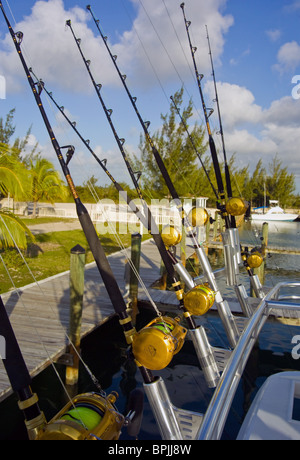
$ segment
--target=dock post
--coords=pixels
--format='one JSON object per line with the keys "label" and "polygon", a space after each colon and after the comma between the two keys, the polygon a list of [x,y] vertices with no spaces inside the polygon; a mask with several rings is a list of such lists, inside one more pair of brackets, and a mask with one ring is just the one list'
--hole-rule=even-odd
{"label": "dock post", "polygon": [[142,238],[140,233],[135,233],[131,235],[131,261],[133,266],[135,270],[130,266],[130,288],[129,292],[131,301],[132,317],[133,323],[135,323],[138,312],[138,305],[137,307],[138,300],[138,278],[136,273],[139,273],[140,269],[141,245],[141,240]]}
{"label": "dock post", "polygon": [[184,225],[182,225],[182,237],[180,243],[180,256],[181,262],[184,267],[186,266],[186,229]]}
{"label": "dock post", "polygon": [[[258,276],[261,285],[264,285],[265,281],[265,276],[266,260],[267,256],[268,236],[269,226],[267,222],[264,222],[262,226],[262,236],[261,253],[263,257],[263,261],[260,267],[256,268],[253,269],[253,273]],[[250,291],[250,295],[255,298],[255,295],[253,290],[251,287]]]}
{"label": "dock post", "polygon": [[77,384],[79,371],[79,359],[81,336],[81,327],[83,303],[84,285],[84,277],[85,259],[86,251],[79,245],[77,245],[71,249],[70,264],[70,313],[69,336],[72,345],[69,345],[69,353],[73,359],[73,365],[67,366],[66,371],[66,385],[73,386]]}

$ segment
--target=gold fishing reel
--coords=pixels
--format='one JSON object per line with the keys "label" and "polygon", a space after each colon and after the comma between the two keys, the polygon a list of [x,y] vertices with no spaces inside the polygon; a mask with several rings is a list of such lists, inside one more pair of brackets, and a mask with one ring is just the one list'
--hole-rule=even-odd
{"label": "gold fishing reel", "polygon": [[230,215],[235,216],[239,216],[244,215],[247,211],[249,204],[248,202],[241,198],[235,197],[231,198],[230,198],[226,204],[226,210]]}
{"label": "gold fishing reel", "polygon": [[257,249],[252,251],[251,252],[247,257],[247,263],[250,268],[257,268],[261,266],[263,262],[263,256]]}
{"label": "gold fishing reel", "polygon": [[201,207],[194,207],[189,211],[188,215],[188,219],[192,226],[195,227],[200,227],[206,225],[209,219],[209,215],[206,209]]}
{"label": "gold fishing reel", "polygon": [[200,316],[205,314],[213,306],[215,299],[215,292],[207,285],[198,285],[186,293],[184,297],[184,305],[187,311],[191,314],[196,316]]}
{"label": "gold fishing reel", "polygon": [[175,225],[171,224],[166,226],[162,229],[161,236],[164,243],[167,247],[175,246],[180,243],[180,242],[182,238],[182,233]]}
{"label": "gold fishing reel", "polygon": [[158,317],[153,320],[145,327],[135,334],[132,345],[132,351],[137,362],[148,369],[153,370],[161,370],[168,366],[174,355],[179,352],[183,345],[187,330],[179,324],[179,318],[174,319],[167,317]]}
{"label": "gold fishing reel", "polygon": [[106,397],[96,393],[88,393],[77,396],[64,407],[43,429],[40,433],[38,439],[45,440],[118,440],[125,420],[124,416],[117,412],[114,404],[118,396],[118,393],[112,393]]}

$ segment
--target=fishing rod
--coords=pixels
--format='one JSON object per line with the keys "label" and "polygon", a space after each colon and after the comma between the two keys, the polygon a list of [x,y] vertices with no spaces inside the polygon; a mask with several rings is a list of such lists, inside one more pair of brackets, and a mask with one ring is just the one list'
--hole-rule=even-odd
{"label": "fishing rod", "polygon": [[233,222],[231,222],[231,217],[229,213],[226,208],[226,199],[224,186],[219,162],[216,149],[215,143],[213,138],[209,120],[210,117],[213,112],[213,109],[209,109],[209,113],[206,106],[202,89],[201,81],[203,78],[203,74],[200,74],[198,70],[195,58],[195,54],[198,49],[192,45],[189,29],[191,22],[186,19],[185,11],[184,9],[185,3],[182,3],[180,6],[183,12],[184,20],[190,48],[196,76],[199,91],[203,109],[207,131],[208,133],[210,150],[214,168],[217,184],[218,185],[219,199],[217,202],[217,207],[218,207],[225,222],[226,228],[233,228]]}
{"label": "fishing rod", "polygon": [[[112,60],[125,89],[143,129],[145,136],[151,147],[156,161],[161,172],[172,197],[184,221],[184,212],[181,201],[178,195],[171,179],[165,166],[160,154],[157,149],[149,133],[150,122],[148,121],[145,122],[140,114],[136,104],[137,98],[132,96],[126,83],[126,75],[122,74],[117,64],[117,56],[113,55],[107,43],[107,37],[103,35],[103,34],[99,26],[99,20],[96,19],[93,13],[92,9],[90,5],[88,5],[87,8],[90,12],[93,18],[99,32],[102,38],[107,50]],[[189,233],[192,229],[187,220],[187,216],[185,218],[187,230]]]}
{"label": "fishing rod", "polygon": [[[115,311],[119,317],[119,321],[123,329],[126,340],[128,344],[132,344],[132,339],[136,331],[132,324],[131,318],[128,314],[123,296],[117,283],[103,248],[97,234],[88,212],[86,208],[81,201],[78,195],[67,164],[74,153],[74,146],[68,146],[60,147],[52,128],[46,113],[40,96],[43,90],[43,85],[34,82],[22,52],[21,45],[23,38],[23,33],[19,32],[15,33],[4,10],[2,2],[0,2],[0,6],[7,25],[28,80],[32,92],[39,109],[52,144],[74,200],[78,217],[96,263],[99,272],[101,276]],[[151,372],[143,366],[140,366],[141,373],[145,381],[150,383],[153,379]],[[62,149],[67,149],[67,163],[62,153]]]}
{"label": "fishing rod", "polygon": [[126,83],[126,75],[122,74],[117,64],[117,56],[113,55],[108,45],[107,40],[107,36],[104,36],[99,25],[99,20],[95,16],[90,5],[88,5],[87,8],[90,12],[93,18],[97,28],[100,34],[108,52],[113,62],[119,76],[122,82],[127,94],[133,106],[135,112],[140,122],[147,140],[150,145],[156,161],[165,181],[171,195],[177,207],[182,218],[183,224],[184,224],[189,235],[192,239],[195,246],[198,246],[198,243],[193,233],[193,229],[183,208],[182,203],[172,181],[166,168],[162,158],[155,145],[150,135],[149,131],[150,121],[144,121],[138,109],[136,104],[137,98],[132,96],[127,84]]}
{"label": "fishing rod", "polygon": [[[176,269],[187,285],[191,290],[194,286],[194,282],[181,263],[177,261],[173,254],[165,246],[163,237],[160,233],[150,210],[145,201],[137,179],[129,161],[123,146],[126,140],[119,137],[112,120],[112,110],[107,108],[100,91],[102,86],[96,83],[90,68],[90,61],[86,60],[81,48],[81,40],[77,38],[71,24],[70,20],[66,21],[71,31],[92,82],[115,138],[131,178],[133,182],[139,197],[143,205],[145,214],[148,218],[142,220],[142,222],[151,234],[156,244],[168,273],[172,281],[172,285],[174,289],[181,308],[188,323],[190,328],[195,329],[195,322],[184,306],[183,297],[184,292],[175,270]],[[127,198],[127,204],[131,207],[131,201]],[[76,130],[73,122],[72,127]],[[64,114],[65,118],[67,119],[66,115]],[[82,136],[79,137],[83,140]]]}
{"label": "fishing rod", "polygon": [[195,144],[194,140],[189,131],[186,121],[183,117],[178,106],[175,101],[174,97],[172,95],[170,98],[180,118],[184,128],[195,151],[202,167],[214,193],[218,201],[219,197],[219,196],[217,191],[214,186],[211,180],[208,172],[204,164],[200,154]]}
{"label": "fishing rod", "polygon": [[[79,220],[112,303],[124,333],[126,341],[129,346],[128,356],[134,360],[143,378],[145,391],[152,396],[156,393],[158,379],[152,375],[152,370],[158,370],[167,366],[172,360],[174,355],[180,351],[183,345],[187,330],[179,324],[179,319],[167,318],[157,312],[158,316],[145,327],[137,332],[132,324],[132,320],[127,311],[125,303],[102,246],[87,210],[79,198],[69,170],[44,109],[40,96],[44,88],[40,83],[35,84],[29,71],[20,46],[23,36],[20,32],[15,34],[6,15],[0,0],[0,6],[26,74],[35,99],[38,106],[64,174],[74,199]],[[125,422],[123,416],[117,412],[114,404],[118,395],[112,394],[104,398],[101,394],[92,394],[76,396],[46,427],[42,435],[42,439],[97,439],[118,439],[122,427]],[[156,394],[153,399],[154,411],[161,411],[161,398]],[[175,413],[172,409],[168,413],[168,417],[174,425],[177,424]],[[74,153],[74,147],[68,147],[67,162]],[[90,427],[90,410],[93,418],[97,414],[96,424]],[[75,411],[76,428],[74,431],[74,416],[73,407]],[[167,394],[166,388],[161,388],[162,393]],[[130,420],[134,420],[134,413]],[[68,428],[71,423],[71,432]]]}
{"label": "fishing rod", "polygon": [[[198,358],[204,370],[204,374],[209,387],[214,387],[219,379],[219,372],[216,364],[209,347],[207,338],[204,329],[197,329],[193,318],[192,314],[196,315],[203,314],[211,308],[214,302],[214,293],[206,286],[197,286],[195,293],[193,280],[181,264],[173,257],[172,261],[176,270],[181,276],[185,282],[189,292],[185,297],[183,303],[183,291],[180,287],[180,283],[172,284],[180,301],[180,307],[183,311],[183,314],[187,321],[188,327],[192,335],[192,339],[195,343]],[[85,140],[76,127],[76,123],[72,122],[64,112],[64,107],[58,105],[53,97],[52,93],[48,92],[45,86],[44,82],[42,82],[44,90],[82,141],[105,171],[119,190],[125,194],[125,198],[129,206],[137,209],[136,205],[129,199],[127,194],[111,175],[104,164],[98,158],[90,147],[90,143]],[[151,228],[152,232],[154,225],[157,230],[155,236],[157,247],[160,243],[164,249],[160,251],[163,256],[166,251],[162,238],[159,234],[159,241],[157,242],[157,236],[159,233],[155,221]],[[150,220],[145,220],[142,213],[136,212],[138,216],[143,218],[142,222],[147,227]],[[139,355],[139,349],[136,351],[136,343],[134,343],[135,353]],[[195,297],[197,297],[198,303],[195,302]],[[162,366],[161,361],[158,366]],[[171,234],[171,239],[174,237]]]}
{"label": "fishing rod", "polygon": [[32,380],[22,354],[7,313],[1,296],[0,299],[0,334],[5,340],[6,350],[5,357],[2,357],[3,363],[11,385],[14,392],[16,392],[19,400],[18,405],[24,416],[29,439],[34,440],[38,432],[43,429],[47,422],[43,413],[40,409],[37,395],[32,392],[31,386]]}
{"label": "fishing rod", "polygon": [[[229,199],[233,197],[232,191],[232,187],[231,176],[227,159],[223,127],[220,106],[219,100],[216,80],[213,59],[207,24],[206,26],[207,38],[211,65],[212,71],[213,83],[214,81],[215,98],[214,102],[216,102],[217,106],[218,115],[220,132],[216,133],[221,135],[222,146],[225,166],[225,178],[226,182],[227,194]],[[253,252],[252,254],[248,252],[247,247],[242,253],[242,257],[244,265],[250,277],[253,277],[253,273],[252,268],[254,268],[257,264],[261,265],[262,260],[259,256],[255,261],[253,266]],[[232,225],[235,229],[236,225],[235,216],[231,214],[231,219]],[[250,212],[250,207],[249,205],[245,215],[249,218]],[[257,251],[255,251],[255,255],[258,255]]]}
{"label": "fishing rod", "polygon": [[[246,213],[249,206],[244,200],[228,196],[229,200],[226,204],[225,191],[216,149],[210,126],[209,118],[213,112],[213,108],[208,112],[204,99],[201,82],[203,78],[203,74],[199,74],[195,58],[197,48],[192,45],[189,29],[192,22],[187,20],[184,7],[185,3],[180,4],[182,10],[187,34],[196,76],[206,124],[209,140],[209,144],[217,182],[220,199],[217,205],[225,222],[226,228],[230,232],[224,235],[228,249],[227,264],[230,272],[229,276],[231,279],[229,284],[233,284],[238,272],[238,264],[243,261],[257,294],[261,291],[261,286],[258,286],[258,280],[253,273],[252,269],[247,260],[247,256],[245,253],[241,254],[239,239],[237,233],[232,231],[236,229],[236,224],[235,217]],[[228,195],[232,195],[231,183],[228,165],[226,158],[225,163],[226,179]],[[233,254],[230,254],[231,250],[230,247],[233,247]],[[233,260],[233,267],[230,261]],[[211,59],[212,59],[211,49],[210,51]],[[220,132],[223,132],[222,127]]]}
{"label": "fishing rod", "polygon": [[[90,145],[90,141],[84,138],[76,127],[76,122],[72,122],[68,117],[64,111],[64,107],[59,105],[54,98],[52,92],[49,92],[45,86],[45,82],[40,79],[38,84],[43,86],[43,89],[50,98],[60,112],[81,140],[108,177],[112,182],[115,187],[122,197],[130,207],[132,211],[139,219],[143,223],[146,228],[147,226],[147,222],[143,214],[136,205],[135,202],[128,197],[128,193],[124,189],[115,179],[110,172],[106,166],[107,160],[100,160],[93,150]],[[29,70],[34,76],[37,80],[37,77],[34,73],[31,68]],[[67,164],[68,164],[72,157],[67,158]]]}
{"label": "fishing rod", "polygon": [[[242,285],[237,286],[237,280],[235,275],[238,273],[238,267],[232,267],[231,261],[238,258],[237,253],[240,252],[237,250],[238,244],[238,240],[236,236],[236,228],[227,230],[235,232],[231,235],[231,241],[228,241],[227,235],[223,234],[224,247],[226,263],[227,268],[226,272],[228,284],[234,285],[239,301],[246,316],[250,316],[250,310],[246,301],[246,295]],[[208,173],[202,161],[201,155],[198,151],[193,138],[189,132],[187,124],[182,115],[173,97],[171,95],[171,99],[191,142],[193,147],[196,152],[202,166],[203,167],[210,184],[218,200],[218,193],[211,181]],[[247,250],[243,251],[241,250],[241,260],[247,271],[250,277],[253,277],[253,272],[251,266],[254,267],[253,263],[258,264],[257,250],[255,253],[256,255],[255,259],[252,255],[249,255]],[[235,219],[233,215],[231,219]]]}
{"label": "fishing rod", "polygon": [[135,410],[137,415],[131,418],[129,412],[126,418],[118,412],[115,406],[116,394],[111,394],[106,397],[104,393],[87,393],[83,395],[79,395],[72,399],[51,421],[47,422],[45,415],[40,409],[38,395],[31,390],[32,380],[17,340],[3,301],[0,296],[0,335],[5,338],[6,352],[2,360],[12,388],[19,398],[18,403],[19,409],[23,412],[29,440],[93,440],[104,439],[111,440],[119,438],[123,425],[128,424],[128,432],[136,434],[139,429],[140,417],[138,404],[142,408],[141,394],[134,390],[131,395],[130,402],[130,410]]}
{"label": "fishing rod", "polygon": [[162,158],[151,137],[149,131],[150,122],[145,122],[142,117],[137,107],[136,98],[132,96],[126,82],[126,75],[122,74],[117,64],[117,57],[113,55],[108,45],[106,36],[104,36],[99,26],[99,21],[93,13],[90,4],[86,7],[90,12],[115,67],[140,123],[144,132],[146,139],[150,145],[155,159],[170,193],[176,205],[187,233],[191,238],[194,247],[202,266],[203,270],[210,285],[217,295],[215,297],[218,310],[223,323],[231,346],[235,346],[239,337],[239,333],[233,316],[230,310],[228,303],[224,300],[216,282],[215,277],[211,269],[207,256],[203,247],[199,245],[199,243],[196,238],[192,227],[186,214],[181,201],[173,183],[166,168]]}
{"label": "fishing rod", "polygon": [[[99,159],[92,149],[89,142],[85,140],[76,127],[76,124],[70,120],[64,111],[64,107],[60,106],[55,100],[52,94],[44,87],[44,89],[55,105],[76,133],[81,140],[91,153],[111,180],[116,188],[124,199],[128,205],[152,236],[157,247],[171,279],[173,279],[173,286],[178,299],[180,302],[180,308],[184,310],[183,295],[183,291],[174,272],[174,268],[181,276],[185,282],[186,286],[191,290],[194,286],[193,281],[180,262],[177,261],[172,253],[165,247],[164,240],[158,229],[157,225],[147,204],[144,201],[144,208],[147,212],[148,218],[146,218],[136,205],[134,201],[128,196],[128,194],[114,178],[105,165],[104,162]],[[192,317],[188,315],[186,311],[184,311],[188,323],[190,327],[195,327],[195,325]],[[172,239],[172,235],[168,239]]]}
{"label": "fishing rod", "polygon": [[[228,199],[232,198],[232,187],[230,173],[227,158],[223,128],[221,114],[218,94],[216,81],[213,60],[212,53],[207,24],[206,26],[207,37],[211,66],[215,92],[215,98],[214,102],[216,102],[217,106],[218,115],[219,123],[219,132],[218,132],[221,136],[223,152],[225,165],[225,176]],[[236,227],[235,221],[235,217],[231,216],[233,226]]]}

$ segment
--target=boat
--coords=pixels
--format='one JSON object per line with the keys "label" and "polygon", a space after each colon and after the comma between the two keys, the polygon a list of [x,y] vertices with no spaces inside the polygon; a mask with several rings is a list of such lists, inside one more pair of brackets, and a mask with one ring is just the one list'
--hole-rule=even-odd
{"label": "boat", "polygon": [[267,222],[271,221],[272,222],[278,222],[282,221],[291,222],[296,221],[299,217],[299,215],[294,213],[286,213],[278,204],[278,200],[270,200],[270,204],[271,206],[265,213],[261,211],[261,208],[255,208],[256,212],[252,213],[251,218],[254,221]]}
{"label": "boat", "polygon": [[[300,417],[296,413],[296,407],[300,401],[300,372],[280,372],[269,377],[258,392],[244,421],[238,436],[237,440],[299,440],[300,424]],[[277,398],[280,393],[281,397]]]}

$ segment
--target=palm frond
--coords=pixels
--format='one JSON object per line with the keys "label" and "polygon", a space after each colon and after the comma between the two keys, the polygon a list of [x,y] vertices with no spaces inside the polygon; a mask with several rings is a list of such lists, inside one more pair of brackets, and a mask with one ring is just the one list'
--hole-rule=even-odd
{"label": "palm frond", "polygon": [[21,249],[27,249],[28,239],[34,242],[34,236],[28,228],[19,218],[9,211],[4,209],[0,211],[0,249],[5,249],[18,247]]}

